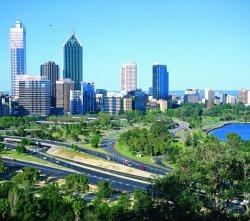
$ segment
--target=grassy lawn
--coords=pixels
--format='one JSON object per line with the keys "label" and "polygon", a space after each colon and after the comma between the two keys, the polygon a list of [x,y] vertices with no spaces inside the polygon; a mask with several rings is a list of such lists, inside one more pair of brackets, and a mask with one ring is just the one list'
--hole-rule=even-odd
{"label": "grassy lawn", "polygon": [[129,149],[124,147],[124,146],[117,144],[115,148],[118,152],[125,156],[126,156],[134,160],[141,162],[145,164],[154,165],[152,166],[157,166],[159,165],[155,164],[153,158],[149,156],[146,156],[138,157],[132,153]]}
{"label": "grassy lawn", "polygon": [[202,125],[203,125],[202,129],[207,129],[221,126],[224,123],[220,121],[219,117],[203,117],[202,120]]}
{"label": "grassy lawn", "polygon": [[62,166],[48,162],[47,161],[36,157],[31,155],[23,154],[19,154],[15,151],[17,150],[7,150],[9,151],[5,151],[0,155],[3,157],[11,158],[19,160],[23,160],[23,161],[36,163],[41,165],[48,166],[60,169],[65,169],[70,170]]}
{"label": "grassy lawn", "polygon": [[100,146],[101,147],[96,148],[91,146],[91,144],[89,143],[85,144],[78,144],[79,147],[85,148],[91,150],[97,151],[98,152],[107,154],[106,150]]}
{"label": "grassy lawn", "polygon": [[90,143],[75,142],[71,140],[67,140],[67,143],[71,144],[75,144],[79,147],[81,148],[85,148],[87,149],[96,151],[102,153],[108,153],[105,151],[106,150],[101,147],[96,148],[92,147]]}

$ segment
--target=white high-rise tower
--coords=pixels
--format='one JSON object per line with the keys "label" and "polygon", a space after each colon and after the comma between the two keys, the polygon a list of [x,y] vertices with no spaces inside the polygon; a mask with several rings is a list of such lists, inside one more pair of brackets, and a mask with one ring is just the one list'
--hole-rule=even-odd
{"label": "white high-rise tower", "polygon": [[136,63],[130,62],[129,63],[123,64],[121,68],[121,91],[127,91],[125,92],[133,91],[137,89],[137,67]]}
{"label": "white high-rise tower", "polygon": [[10,28],[10,34],[9,38],[10,42],[10,47],[11,75],[11,94],[12,96],[16,96],[16,86],[17,88],[16,80],[16,76],[19,75],[24,75],[26,72],[26,29],[23,24],[19,21],[16,21],[16,24]]}

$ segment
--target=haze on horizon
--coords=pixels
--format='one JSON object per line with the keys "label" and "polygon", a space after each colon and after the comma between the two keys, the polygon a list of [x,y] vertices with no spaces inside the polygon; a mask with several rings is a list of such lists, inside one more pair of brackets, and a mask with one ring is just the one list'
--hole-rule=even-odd
{"label": "haze on horizon", "polygon": [[62,47],[71,34],[74,28],[76,34],[83,46],[83,81],[95,81],[97,88],[105,88],[109,90],[120,90],[120,66],[128,61],[135,61],[138,66],[138,87],[147,90],[152,83],[152,64],[159,62],[167,65],[170,76],[170,90],[175,90],[189,88],[196,88],[203,89],[207,87],[214,89],[223,89],[228,90],[233,89],[250,88],[250,1],[242,0],[200,1],[196,0],[186,1],[143,0],[137,1],[130,0],[118,1],[112,0],[102,1],[98,0],[86,1],[74,0],[68,1],[52,0],[28,1],[16,0],[10,1],[4,0],[1,4],[1,15],[0,38],[1,52],[0,73],[1,77],[0,90],[10,90],[10,82],[9,28],[19,18],[26,27],[27,37],[27,73],[39,75],[40,65],[49,60],[54,61],[60,65],[61,75],[63,70]]}

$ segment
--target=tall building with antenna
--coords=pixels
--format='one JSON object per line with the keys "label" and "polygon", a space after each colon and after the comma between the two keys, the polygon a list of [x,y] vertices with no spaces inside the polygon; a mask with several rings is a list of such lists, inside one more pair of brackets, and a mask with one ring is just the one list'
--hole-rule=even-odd
{"label": "tall building with antenna", "polygon": [[26,29],[22,23],[18,20],[17,20],[14,26],[12,26],[11,25],[9,38],[10,42],[10,51],[11,71],[11,94],[12,96],[16,96],[16,87],[17,87],[16,83],[16,79],[17,75],[24,75],[26,72]]}
{"label": "tall building with antenna", "polygon": [[75,82],[74,89],[76,90],[80,90],[81,88],[81,84],[83,76],[82,75],[82,47],[80,43],[77,39],[73,29],[73,33],[67,41],[64,46],[63,51],[64,68],[63,71],[63,78],[68,78],[73,81]]}

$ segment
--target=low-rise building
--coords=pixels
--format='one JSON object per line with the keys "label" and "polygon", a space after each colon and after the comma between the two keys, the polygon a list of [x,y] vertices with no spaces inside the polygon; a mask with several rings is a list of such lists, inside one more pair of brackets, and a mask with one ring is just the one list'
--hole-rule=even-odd
{"label": "low-rise building", "polygon": [[121,94],[119,93],[113,92],[109,92],[108,91],[107,96],[106,95],[103,99],[103,104],[102,111],[108,113],[113,114],[111,115],[117,114],[121,111],[122,107],[122,103]]}
{"label": "low-rise building", "polygon": [[158,101],[159,105],[161,111],[164,112],[167,110],[168,106],[168,101],[166,100],[161,99]]}
{"label": "low-rise building", "polygon": [[185,92],[183,99],[184,103],[198,103],[199,101],[199,90],[197,89],[186,89]]}

